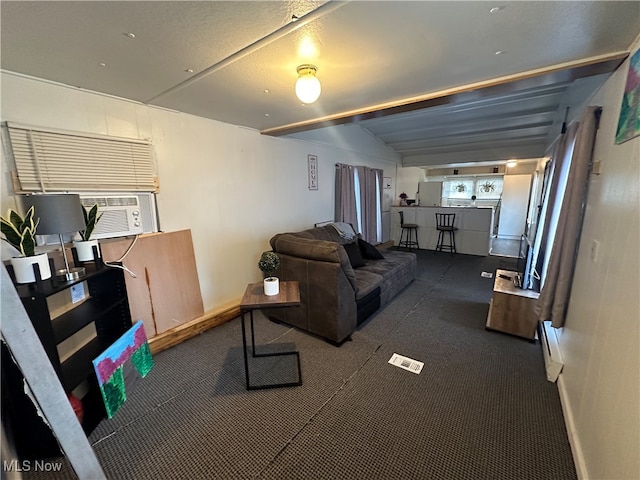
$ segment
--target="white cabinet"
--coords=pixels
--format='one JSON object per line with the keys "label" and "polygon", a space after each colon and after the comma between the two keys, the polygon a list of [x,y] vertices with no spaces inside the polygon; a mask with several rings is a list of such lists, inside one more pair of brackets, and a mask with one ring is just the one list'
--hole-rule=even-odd
{"label": "white cabinet", "polygon": [[442,182],[419,182],[418,186],[419,204],[423,206],[440,206],[441,202],[442,194]]}
{"label": "white cabinet", "polygon": [[519,239],[524,232],[525,228],[531,183],[531,175],[505,175],[504,178],[502,198],[499,218],[498,235],[501,238],[514,239]]}
{"label": "white cabinet", "polygon": [[399,242],[401,232],[399,211],[404,211],[404,223],[414,223],[418,225],[418,241],[420,248],[434,250],[437,244],[438,232],[436,228],[435,213],[456,213],[455,225],[458,229],[455,233],[455,240],[458,253],[488,256],[493,218],[493,212],[492,208],[410,206],[408,207],[391,207],[391,238],[396,246]]}

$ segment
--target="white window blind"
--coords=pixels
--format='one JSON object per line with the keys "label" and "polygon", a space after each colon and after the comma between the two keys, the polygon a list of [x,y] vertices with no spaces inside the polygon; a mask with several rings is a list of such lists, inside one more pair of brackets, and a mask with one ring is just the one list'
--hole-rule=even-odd
{"label": "white window blind", "polygon": [[25,193],[37,191],[101,191],[152,192],[157,191],[157,182],[154,174],[152,156],[152,147],[150,141],[50,130],[7,122],[7,128],[17,171],[16,193]]}

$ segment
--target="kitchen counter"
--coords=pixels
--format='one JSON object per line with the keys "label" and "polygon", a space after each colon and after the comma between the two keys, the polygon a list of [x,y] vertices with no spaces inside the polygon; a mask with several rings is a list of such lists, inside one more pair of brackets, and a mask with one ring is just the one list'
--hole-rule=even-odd
{"label": "kitchen counter", "polygon": [[418,242],[421,249],[435,250],[438,236],[435,213],[456,213],[455,225],[458,229],[455,233],[457,252],[467,254],[485,256],[489,254],[491,233],[492,231],[494,211],[493,207],[472,207],[410,206],[392,206],[390,210],[391,214],[391,237],[395,245],[398,245],[401,232],[399,211],[404,211],[404,223],[414,223],[418,225]]}

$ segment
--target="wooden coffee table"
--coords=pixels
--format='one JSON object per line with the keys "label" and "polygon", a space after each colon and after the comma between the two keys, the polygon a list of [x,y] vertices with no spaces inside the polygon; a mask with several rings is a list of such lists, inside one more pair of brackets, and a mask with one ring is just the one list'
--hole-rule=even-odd
{"label": "wooden coffee table", "polygon": [[[240,303],[244,361],[247,390],[297,386],[302,384],[299,354],[297,351],[292,351],[256,354],[253,314],[253,310],[262,310],[270,308],[291,307],[300,306],[300,295],[297,281],[285,281],[279,283],[279,295],[269,296],[264,294],[262,282],[249,284]],[[296,364],[297,379],[287,382],[251,385],[250,380],[248,356],[248,348],[246,336],[245,319],[245,313],[249,313],[251,329],[251,353],[253,358],[276,357],[291,357]]]}

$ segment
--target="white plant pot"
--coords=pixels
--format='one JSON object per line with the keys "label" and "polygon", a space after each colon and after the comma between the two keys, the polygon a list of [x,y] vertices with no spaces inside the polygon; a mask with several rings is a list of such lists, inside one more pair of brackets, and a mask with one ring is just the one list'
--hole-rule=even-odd
{"label": "white plant pot", "polygon": [[11,258],[10,262],[12,266],[17,283],[32,283],[36,281],[33,265],[37,263],[39,267],[42,281],[51,277],[51,272],[47,254],[43,253],[38,255],[26,257],[19,257]]}
{"label": "white plant pot", "polygon": [[73,245],[76,249],[77,255],[79,261],[94,261],[94,257],[92,247],[95,245],[98,249],[98,256],[100,259],[101,255],[99,244],[97,240],[90,240],[86,241],[73,241]]}
{"label": "white plant pot", "polygon": [[279,295],[279,279],[276,277],[269,277],[264,279],[264,294],[268,296]]}

